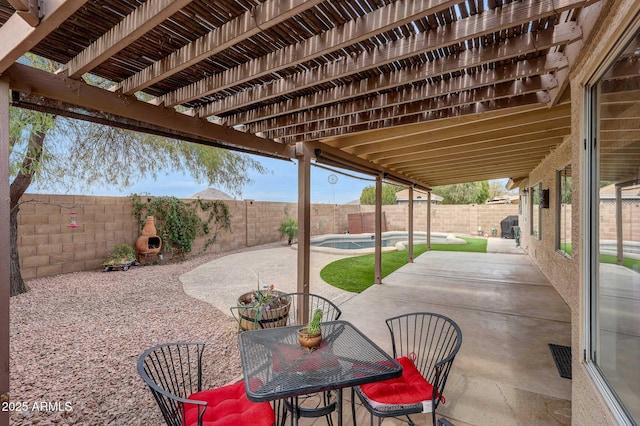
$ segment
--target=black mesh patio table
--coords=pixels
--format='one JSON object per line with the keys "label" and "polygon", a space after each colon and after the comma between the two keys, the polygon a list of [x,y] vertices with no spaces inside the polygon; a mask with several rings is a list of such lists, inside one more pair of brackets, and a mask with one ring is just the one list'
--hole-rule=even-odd
{"label": "black mesh patio table", "polygon": [[[392,358],[351,324],[345,321],[322,322],[322,343],[316,348],[310,351],[299,345],[297,332],[300,326],[293,326],[247,331],[240,334],[239,343],[245,386],[248,399],[257,402],[289,399],[289,403],[296,407],[295,398],[301,395],[332,390],[337,390],[338,424],[342,425],[342,388],[399,377],[403,368]],[[292,415],[292,422],[297,420],[298,415]]]}

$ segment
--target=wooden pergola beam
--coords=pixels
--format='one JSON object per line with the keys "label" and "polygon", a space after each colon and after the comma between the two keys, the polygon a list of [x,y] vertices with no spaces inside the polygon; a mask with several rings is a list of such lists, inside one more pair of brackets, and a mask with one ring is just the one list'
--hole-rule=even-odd
{"label": "wooden pergola beam", "polygon": [[[557,87],[550,92],[551,100],[550,105],[555,105],[559,103],[562,95],[569,84],[569,74],[572,69],[573,64],[577,62],[578,57],[583,49],[584,45],[584,40],[588,39],[595,26],[596,26],[605,2],[592,3],[586,2],[581,10],[577,19],[583,33],[583,38],[575,41],[565,47],[564,52],[567,57],[569,64],[569,68],[559,73],[557,77],[559,83]],[[568,14],[565,11],[563,15]]]}
{"label": "wooden pergola beam", "polygon": [[534,109],[528,106],[521,106],[506,111],[498,110],[490,111],[482,114],[467,116],[458,116],[445,119],[419,123],[407,126],[391,129],[382,129],[375,132],[367,132],[350,134],[340,137],[333,137],[324,139],[323,143],[345,150],[353,147],[380,142],[383,143],[404,137],[423,134],[436,131],[440,132],[475,123],[482,123],[493,120],[503,119],[509,117],[516,117],[523,113],[528,113],[548,109],[547,107],[540,106]]}
{"label": "wooden pergola beam", "polygon": [[123,81],[118,87],[126,94],[131,94],[144,89],[152,85],[227,49],[242,41],[255,35],[313,7],[324,0],[267,0],[244,14],[188,44]]}
{"label": "wooden pergola beam", "polygon": [[41,0],[41,7],[45,14],[40,20],[40,24],[35,27],[32,26],[17,14],[12,15],[0,28],[0,68],[0,75],[23,55],[31,49],[72,15],[81,7],[85,4],[87,0]]}
{"label": "wooden pergola beam", "polygon": [[433,167],[427,166],[421,171],[412,175],[415,178],[422,178],[433,174],[446,176],[452,173],[464,173],[463,169],[467,168],[474,167],[475,171],[482,172],[492,170],[503,167],[535,167],[546,155],[541,154],[536,156],[532,156],[527,158],[514,160],[504,161],[495,157],[493,161],[488,161],[483,159],[470,161],[464,161],[461,159],[454,167],[450,164],[437,165]]}
{"label": "wooden pergola beam", "polygon": [[546,144],[537,146],[520,148],[516,149],[512,148],[499,147],[493,150],[485,150],[473,153],[464,153],[463,157],[459,154],[440,157],[430,157],[426,159],[421,167],[416,167],[412,170],[408,169],[403,170],[407,175],[417,174],[422,170],[432,170],[436,168],[445,168],[454,167],[452,168],[464,167],[471,164],[477,164],[485,162],[492,162],[498,158],[503,161],[521,160],[525,155],[527,159],[540,157],[544,157],[549,154],[552,149],[557,145],[558,141],[557,139],[551,144]]}
{"label": "wooden pergola beam", "polygon": [[350,21],[342,25],[305,41],[289,46],[216,75],[206,78],[167,94],[160,99],[169,107],[203,97],[275,72],[306,62],[365,40],[374,35],[379,34],[431,14],[437,13],[455,5],[458,1],[454,0],[439,1],[435,0],[400,0],[367,14],[359,19]]}
{"label": "wooden pergola beam", "polygon": [[484,141],[493,138],[498,139],[510,136],[514,134],[525,134],[538,132],[542,130],[551,131],[558,128],[570,127],[570,118],[571,108],[570,104],[564,104],[552,109],[545,108],[523,114],[479,122],[473,122],[443,129],[436,135],[422,132],[397,138],[391,141],[377,142],[359,146],[347,151],[367,157],[372,160],[384,158],[398,157],[411,153],[416,153],[415,149],[421,147],[428,149],[432,147],[437,147],[436,143],[441,143],[442,146],[454,146],[461,143],[469,144]]}
{"label": "wooden pergola beam", "polygon": [[[449,93],[448,96],[435,96],[421,101],[367,111],[352,115],[347,115],[314,123],[309,123],[275,131],[269,131],[263,132],[264,136],[270,138],[276,138],[296,136],[319,130],[329,130],[355,126],[377,121],[422,114],[427,112],[485,102],[496,101],[500,99],[511,98],[533,93],[537,94],[536,101],[544,105],[551,99],[546,92],[558,83],[552,75],[530,77],[527,81],[519,80],[484,87],[473,90]],[[421,92],[417,88],[415,92]]]}
{"label": "wooden pergola beam", "polygon": [[494,69],[483,70],[473,74],[466,74],[428,85],[420,86],[382,94],[346,103],[307,110],[292,115],[282,116],[252,123],[245,126],[246,130],[252,133],[273,131],[272,137],[294,136],[298,125],[347,116],[354,116],[374,110],[396,106],[483,87],[536,76],[544,76],[566,65],[566,61],[561,53],[556,53],[526,61],[526,66],[520,63]]}
{"label": "wooden pergola beam", "polygon": [[513,137],[513,143],[496,143],[488,142],[474,146],[457,147],[457,146],[444,150],[427,151],[412,161],[403,163],[403,167],[398,167],[397,171],[407,174],[411,174],[423,168],[425,161],[432,165],[434,161],[449,160],[459,160],[463,154],[465,159],[483,156],[494,156],[516,152],[522,153],[524,151],[555,147],[562,143],[563,139],[562,136],[556,136],[543,139],[537,139],[526,142],[519,142],[519,138]]}
{"label": "wooden pergola beam", "polygon": [[[424,52],[430,52],[464,42],[470,38],[483,36],[547,17],[582,4],[584,0],[529,0],[522,2],[511,3],[501,8],[492,9],[484,12],[433,30],[391,42],[373,51],[361,54],[356,57],[334,62],[322,67],[281,79],[269,85],[258,86],[209,104],[199,110],[200,116],[220,115],[238,109],[247,107],[259,101],[261,102],[362,72],[394,62],[403,60]],[[240,123],[229,123],[233,125]]]}
{"label": "wooden pergola beam", "polygon": [[18,16],[25,20],[30,26],[35,27],[39,25],[40,19],[39,0],[8,0],[9,4],[15,9]]}
{"label": "wooden pergola beam", "polygon": [[[463,116],[485,114],[492,111],[501,110],[508,110],[524,106],[529,106],[529,109],[537,105],[542,105],[548,97],[544,92],[539,92],[533,94],[523,95],[515,97],[499,99],[494,101],[482,102],[454,107],[446,109],[431,111],[427,111],[420,114],[384,120],[375,121],[349,127],[348,131],[352,133],[369,131],[388,128],[395,128],[400,127],[438,120],[443,120]],[[337,129],[326,131],[319,131],[311,130],[305,134],[292,137],[286,137],[277,139],[284,143],[293,143],[300,140],[318,140],[339,134],[344,134],[345,128],[341,127]]]}
{"label": "wooden pergola beam", "polygon": [[139,100],[133,96],[128,96],[111,92],[61,75],[57,75],[16,63],[9,68],[5,73],[10,83],[11,89],[20,92],[32,94],[82,107],[101,111],[123,117],[207,139],[215,139],[226,145],[242,147],[256,151],[269,153],[284,157],[293,158],[294,152],[292,147],[212,123],[206,120],[178,113],[174,109],[161,106],[155,106]]}
{"label": "wooden pergola beam", "polygon": [[517,166],[515,167],[506,167],[499,170],[495,169],[476,173],[467,173],[459,169],[457,173],[430,175],[427,174],[424,179],[429,181],[431,185],[436,186],[445,185],[463,182],[490,180],[507,178],[510,176],[517,176],[528,175],[534,167],[528,166]]}
{"label": "wooden pergola beam", "polygon": [[468,68],[479,67],[486,64],[516,58],[520,56],[545,50],[558,45],[564,44],[581,37],[580,28],[572,22],[558,25],[553,28],[541,31],[534,35],[530,33],[511,39],[508,44],[500,45],[493,45],[464,51],[455,58],[447,57],[410,68],[354,82],[305,96],[301,96],[284,102],[280,102],[225,118],[225,124],[230,125],[256,121],[292,113],[378,92],[391,89],[427,79],[458,72]]}
{"label": "wooden pergola beam", "polygon": [[430,159],[432,155],[456,153],[463,156],[467,150],[480,149],[495,146],[509,146],[524,143],[536,142],[543,140],[562,138],[570,133],[570,125],[561,119],[550,124],[546,127],[535,126],[535,130],[531,130],[534,126],[522,130],[521,135],[514,129],[501,131],[496,140],[491,141],[490,134],[485,134],[470,139],[463,136],[452,137],[451,142],[444,140],[432,142],[426,141],[421,145],[405,151],[401,154],[397,153],[392,154],[381,153],[373,158],[366,156],[362,157],[394,169],[404,170],[414,165],[416,161]]}
{"label": "wooden pergola beam", "polygon": [[380,174],[387,176],[387,178],[397,183],[409,186],[428,192],[431,188],[425,182],[413,179],[408,176],[364,159],[363,159],[317,141],[310,141],[303,144],[313,151],[317,162],[354,171],[373,176]]}
{"label": "wooden pergola beam", "polygon": [[67,71],[69,77],[77,79],[120,51],[187,5],[194,0],[148,0],[129,15],[68,62],[63,69]]}
{"label": "wooden pergola beam", "polygon": [[229,145],[212,138],[206,138],[201,135],[195,135],[136,120],[94,109],[83,108],[57,100],[52,100],[41,96],[14,91],[12,101],[13,106],[66,117],[134,131],[203,145],[222,149],[274,158],[287,159],[277,154],[267,154],[263,152],[258,152],[254,149],[233,145]]}

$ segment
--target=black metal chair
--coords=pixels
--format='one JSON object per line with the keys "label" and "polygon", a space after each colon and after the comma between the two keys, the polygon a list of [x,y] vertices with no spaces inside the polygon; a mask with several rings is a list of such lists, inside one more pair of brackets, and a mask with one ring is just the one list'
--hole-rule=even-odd
{"label": "black metal chair", "polygon": [[[300,292],[284,294],[283,297],[289,298],[291,302],[287,321],[287,325],[303,325],[309,323],[316,309],[321,309],[323,312],[322,322],[333,321],[338,320],[343,312],[332,302],[326,298],[316,294]],[[298,318],[298,307],[304,303],[308,303],[309,308],[308,312],[310,317],[304,318]],[[268,318],[269,313],[263,309],[261,313],[261,318]]]}
{"label": "black metal chair", "polygon": [[[282,296],[291,299],[291,304],[286,325],[303,325],[309,323],[313,314],[317,309],[321,309],[323,313],[322,322],[333,321],[338,320],[342,313],[340,309],[332,302],[326,298],[317,294],[301,292],[287,293]],[[295,411],[298,417],[305,417],[309,418],[326,416],[328,425],[332,425],[332,420],[330,414],[335,408],[336,401],[331,402],[332,396],[331,392],[325,392],[321,394],[315,394],[300,396],[293,405],[288,402],[282,403],[282,409],[276,403],[276,410],[281,412],[281,425],[284,425],[286,420],[288,411]],[[308,303],[309,309],[309,316],[305,318],[298,317],[298,308],[304,303]],[[260,319],[265,323],[269,323],[270,318],[270,314],[268,310],[263,309],[260,315]]]}
{"label": "black metal chair", "polygon": [[399,378],[360,386],[352,389],[352,411],[355,425],[355,393],[357,393],[364,406],[369,410],[373,424],[373,416],[377,416],[379,426],[383,417],[393,417],[406,416],[410,425],[415,425],[408,415],[431,412],[433,425],[436,426],[436,410],[441,402],[445,401],[444,390],[451,367],[462,342],[462,336],[460,328],[453,320],[440,314],[428,313],[411,313],[387,319],[386,323],[390,332],[393,350],[393,356],[403,367],[403,375]]}
{"label": "black metal chair", "polygon": [[258,425],[269,426],[275,424],[275,415],[270,403],[255,403],[248,400],[246,396],[243,382],[202,391],[202,357],[205,344],[200,342],[179,342],[159,345],[147,350],[139,357],[137,365],[138,372],[143,380],[149,387],[168,426],[196,426],[219,424],[219,423],[250,426]]}

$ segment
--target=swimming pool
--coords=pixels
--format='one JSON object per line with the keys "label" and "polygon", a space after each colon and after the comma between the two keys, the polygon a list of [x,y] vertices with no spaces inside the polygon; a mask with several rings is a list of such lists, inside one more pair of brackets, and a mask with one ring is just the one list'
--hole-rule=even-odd
{"label": "swimming pool", "polygon": [[[311,250],[332,253],[349,254],[349,252],[364,253],[374,252],[375,246],[375,235],[368,233],[366,234],[328,234],[311,238]],[[382,238],[381,245],[384,251],[402,250],[408,243],[408,233],[405,231],[390,231],[382,233]],[[466,244],[466,241],[456,237],[452,234],[437,232],[431,232],[431,244]],[[414,244],[426,244],[426,232],[414,232]]]}

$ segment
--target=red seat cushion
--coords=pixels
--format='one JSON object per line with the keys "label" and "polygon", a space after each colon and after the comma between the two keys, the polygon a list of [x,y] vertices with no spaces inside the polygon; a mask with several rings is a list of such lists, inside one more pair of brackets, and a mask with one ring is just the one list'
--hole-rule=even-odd
{"label": "red seat cushion", "polygon": [[[189,396],[188,399],[206,401],[208,405],[203,417],[202,426],[236,426],[241,425],[256,426],[260,425],[271,426],[275,421],[274,411],[269,403],[255,403],[247,400],[243,382],[195,393]],[[184,426],[198,425],[198,404],[184,404]]]}
{"label": "red seat cushion", "polygon": [[395,360],[403,366],[403,372],[400,377],[373,383],[361,385],[360,389],[373,405],[403,405],[423,403],[425,410],[430,410],[430,403],[432,399],[433,387],[421,374],[410,359],[406,357],[402,357]]}

